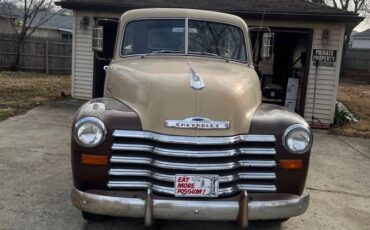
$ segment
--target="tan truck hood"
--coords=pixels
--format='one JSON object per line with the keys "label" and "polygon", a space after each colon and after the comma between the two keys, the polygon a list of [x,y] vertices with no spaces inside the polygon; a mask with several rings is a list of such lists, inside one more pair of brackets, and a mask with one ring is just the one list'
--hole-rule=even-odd
{"label": "tan truck hood", "polygon": [[[248,132],[252,116],[257,107],[261,102],[261,97],[258,77],[254,70],[242,64],[213,59],[198,57],[168,57],[151,56],[143,58],[129,58],[112,62],[108,70],[105,86],[105,96],[119,99],[136,111],[141,120],[143,130],[172,135],[201,136],[229,136]],[[202,117],[217,121],[230,121],[230,128],[213,130],[169,128],[165,127],[165,120],[182,120],[190,117]],[[194,89],[190,85],[192,71],[199,73],[206,87],[199,90]]]}

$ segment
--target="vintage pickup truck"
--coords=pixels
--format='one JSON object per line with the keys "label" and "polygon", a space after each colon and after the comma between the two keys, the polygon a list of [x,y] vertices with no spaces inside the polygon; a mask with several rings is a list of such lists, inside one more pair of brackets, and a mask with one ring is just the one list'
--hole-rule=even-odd
{"label": "vintage pickup truck", "polygon": [[[246,23],[240,17],[216,12],[184,9],[141,9],[125,12],[120,19],[114,58],[106,69],[104,97],[92,99],[83,105],[77,113],[73,124],[71,149],[74,185],[71,196],[73,204],[81,210],[84,218],[90,220],[101,215],[143,218],[146,226],[150,226],[155,219],[208,220],[237,220],[242,227],[247,227],[249,220],[272,220],[283,221],[306,212],[309,202],[309,194],[303,195],[313,137],[309,126],[302,117],[279,106],[261,103],[260,83],[252,62],[252,52],[249,31]],[[267,58],[271,52],[273,33],[262,33],[263,41],[262,54]],[[101,34],[98,27],[94,33],[94,49],[101,52]]]}

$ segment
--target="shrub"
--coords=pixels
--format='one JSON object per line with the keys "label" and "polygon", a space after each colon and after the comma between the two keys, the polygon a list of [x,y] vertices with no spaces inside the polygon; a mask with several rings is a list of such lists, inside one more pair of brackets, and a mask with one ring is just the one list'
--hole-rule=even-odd
{"label": "shrub", "polygon": [[340,102],[337,102],[336,104],[334,121],[334,125],[338,127],[339,127],[351,122],[356,122],[359,120],[348,110],[349,109]]}

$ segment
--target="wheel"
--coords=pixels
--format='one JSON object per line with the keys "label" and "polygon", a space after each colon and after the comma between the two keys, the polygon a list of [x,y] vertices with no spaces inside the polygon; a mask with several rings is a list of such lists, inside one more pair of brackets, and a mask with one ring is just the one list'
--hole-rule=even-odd
{"label": "wheel", "polygon": [[105,216],[97,214],[87,212],[83,211],[82,212],[82,217],[87,221],[91,222],[103,220],[105,217]]}
{"label": "wheel", "polygon": [[143,229],[148,230],[159,230],[160,228],[158,224],[153,224],[152,226],[146,227]]}
{"label": "wheel", "polygon": [[289,220],[289,218],[282,218],[280,219],[275,219],[261,220],[258,222],[264,223],[275,224],[282,223]]}
{"label": "wheel", "polygon": [[285,222],[289,220],[289,218],[284,218],[280,219],[274,219],[270,221],[273,222],[280,223]]}

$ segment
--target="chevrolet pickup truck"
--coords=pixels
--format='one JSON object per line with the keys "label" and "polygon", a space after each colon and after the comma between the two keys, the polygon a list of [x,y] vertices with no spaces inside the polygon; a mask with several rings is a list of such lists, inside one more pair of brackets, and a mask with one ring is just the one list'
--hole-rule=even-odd
{"label": "chevrolet pickup truck", "polygon": [[[116,45],[113,58],[106,70],[104,97],[92,99],[84,104],[77,113],[73,122],[71,152],[74,185],[71,195],[73,204],[81,210],[85,219],[92,220],[100,215],[143,218],[145,226],[151,226],[156,219],[201,220],[225,220],[236,221],[243,227],[248,227],[248,220],[271,220],[284,221],[291,217],[303,214],[309,205],[309,194],[303,194],[313,137],[309,126],[304,119],[280,106],[262,103],[259,79],[253,67],[251,42],[247,24],[240,17],[217,12],[183,9],[140,9],[125,12],[119,20]],[[271,54],[273,33],[266,32],[261,35],[263,39],[262,55],[266,58]],[[95,51],[101,51],[101,34],[98,27],[93,39]]]}

